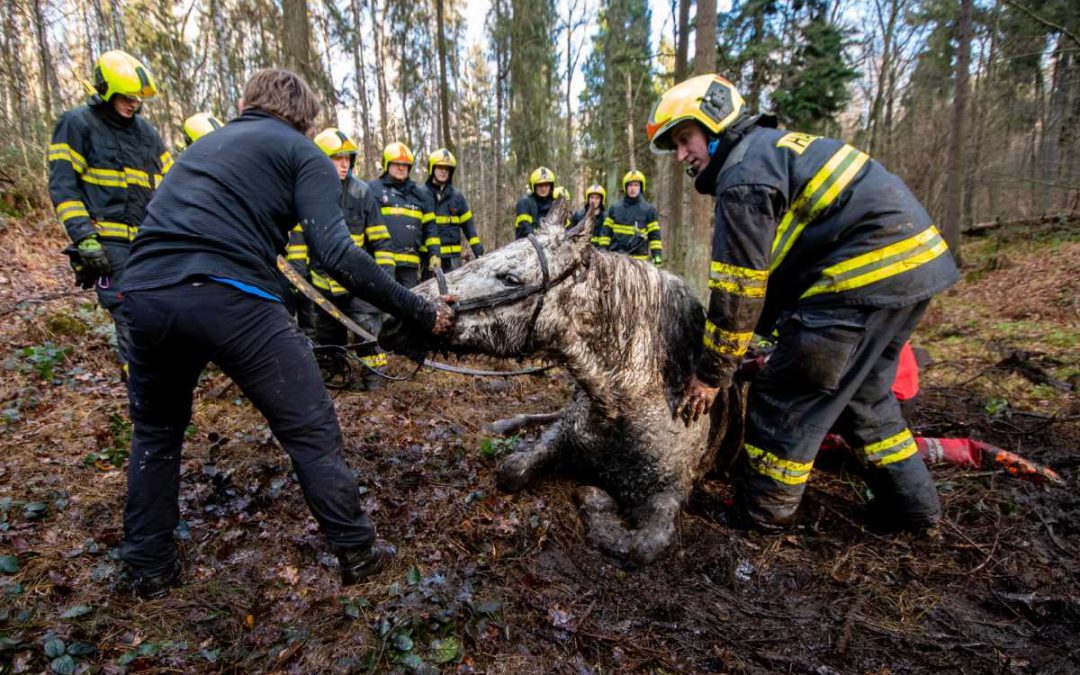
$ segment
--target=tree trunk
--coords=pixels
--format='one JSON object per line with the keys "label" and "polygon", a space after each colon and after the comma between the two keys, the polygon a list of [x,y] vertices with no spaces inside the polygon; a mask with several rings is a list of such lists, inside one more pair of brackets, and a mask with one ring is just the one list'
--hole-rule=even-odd
{"label": "tree trunk", "polygon": [[[691,195],[691,226],[687,228],[684,247],[685,255],[684,278],[697,295],[704,300],[707,294],[707,284],[709,264],[711,258],[712,222],[712,197],[700,194],[695,191]],[[695,75],[706,74],[714,71],[716,66],[716,0],[698,0],[697,5],[695,48],[693,71]]]}
{"label": "tree trunk", "polygon": [[[375,156],[372,140],[371,115],[366,78],[366,66],[364,60],[363,45],[359,35],[362,28],[362,17],[361,0],[351,0],[350,5],[353,21],[352,34],[354,70],[354,84],[360,108],[361,121],[354,125],[354,133],[360,135],[363,149],[362,175],[367,176]],[[364,162],[368,168],[364,169]]]}
{"label": "tree trunk", "polygon": [[375,54],[376,84],[377,84],[380,120],[381,141],[379,145],[384,146],[389,143],[389,137],[387,107],[388,94],[385,71],[385,53],[383,39],[382,20],[378,15],[378,6],[379,0],[371,0],[370,10],[374,32]]}
{"label": "tree trunk", "polygon": [[439,98],[440,102],[442,146],[454,151],[454,143],[450,132],[449,111],[449,92],[447,76],[446,53],[444,18],[444,0],[436,0],[437,36],[437,44],[439,63]]}
{"label": "tree trunk", "polygon": [[957,28],[957,41],[958,49],[955,70],[955,90],[950,122],[950,131],[946,161],[946,178],[942,224],[942,232],[958,264],[961,260],[960,241],[960,220],[964,163],[966,108],[968,93],[971,33],[970,28],[972,0],[960,0],[960,9]]}
{"label": "tree trunk", "polygon": [[[686,276],[685,260],[686,254],[687,226],[684,222],[685,172],[682,164],[673,155],[668,161],[668,217],[664,230],[666,237],[665,248],[672,263],[674,272]],[[691,0],[678,0],[678,15],[673,85],[686,79],[688,67],[689,17]]]}
{"label": "tree trunk", "polygon": [[53,117],[53,103],[60,98],[58,81],[53,69],[45,22],[41,4],[41,0],[30,0],[31,13],[37,45],[38,61],[43,107],[42,112],[46,126]]}

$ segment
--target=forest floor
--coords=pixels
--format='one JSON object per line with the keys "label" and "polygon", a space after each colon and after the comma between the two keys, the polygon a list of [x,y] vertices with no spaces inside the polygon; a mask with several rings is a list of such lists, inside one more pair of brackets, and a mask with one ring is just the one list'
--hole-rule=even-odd
{"label": "forest floor", "polygon": [[[622,569],[587,545],[571,497],[573,481],[555,476],[513,496],[494,488],[493,466],[518,440],[489,438],[482,425],[513,413],[555,410],[565,400],[569,384],[561,374],[502,382],[429,372],[374,393],[341,392],[335,398],[363,498],[385,538],[399,545],[393,568],[363,586],[340,590],[335,564],[306,508],[288,462],[259,415],[220,375],[209,374],[200,387],[183,457],[180,540],[185,585],[161,600],[139,603],[127,592],[118,558],[126,458],[131,436],[125,394],[108,340],[110,323],[87,292],[73,292],[50,216],[8,222],[0,237],[0,365],[0,672],[167,671],[598,673],[806,672],[811,673],[1005,672],[1067,673],[1080,671],[1080,399],[1080,223],[967,240],[965,281],[935,301],[913,340],[936,360],[924,373],[914,428],[927,436],[971,436],[1018,452],[1061,472],[1066,487],[1043,486],[995,472],[934,468],[946,515],[940,540],[919,540],[864,528],[865,484],[842,465],[814,472],[797,528],[780,536],[735,532],[711,517],[698,499],[680,518],[678,538],[663,561],[644,569]],[[703,493],[727,495],[724,481],[709,481]]]}

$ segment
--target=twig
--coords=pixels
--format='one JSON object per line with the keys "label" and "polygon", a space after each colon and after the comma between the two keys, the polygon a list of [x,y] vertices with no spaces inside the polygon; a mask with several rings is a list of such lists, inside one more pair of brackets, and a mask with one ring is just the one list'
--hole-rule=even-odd
{"label": "twig", "polygon": [[1053,531],[1052,528],[1039,509],[1035,508],[1034,511],[1037,517],[1045,527],[1052,542],[1063,552],[1067,554],[1071,554],[1071,551],[1064,545]]}
{"label": "twig", "polygon": [[1030,9],[1012,0],[1005,0],[1006,4],[1012,6],[1026,14],[1034,20],[1062,33],[1064,35],[1080,46],[1080,39],[1064,27],[1046,19],[1038,15]]}
{"label": "twig", "polygon": [[841,655],[845,654],[851,636],[855,615],[861,608],[869,596],[869,589],[863,589],[856,598],[846,614],[841,630],[840,637],[837,644],[837,653]]}
{"label": "twig", "polygon": [[86,291],[82,289],[70,290],[33,297],[20,300],[15,303],[10,307],[0,312],[0,317],[7,316],[26,304],[46,302],[52,300],[82,294]]}
{"label": "twig", "polygon": [[989,563],[998,547],[1001,532],[1000,531],[1001,516],[999,512],[995,528],[995,538],[990,551],[982,562],[967,573],[970,575],[975,574]]}

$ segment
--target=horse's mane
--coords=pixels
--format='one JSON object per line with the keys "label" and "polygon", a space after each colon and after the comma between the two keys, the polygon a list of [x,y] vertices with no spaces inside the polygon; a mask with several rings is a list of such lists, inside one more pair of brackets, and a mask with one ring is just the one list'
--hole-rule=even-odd
{"label": "horse's mane", "polygon": [[704,314],[702,306],[680,277],[662,272],[649,262],[632,259],[626,255],[592,249],[586,252],[588,272],[586,282],[596,297],[595,312],[590,314],[588,333],[594,341],[605,341],[607,346],[593,345],[605,354],[605,365],[610,372],[628,372],[639,369],[660,369],[669,387],[681,388],[700,351]]}

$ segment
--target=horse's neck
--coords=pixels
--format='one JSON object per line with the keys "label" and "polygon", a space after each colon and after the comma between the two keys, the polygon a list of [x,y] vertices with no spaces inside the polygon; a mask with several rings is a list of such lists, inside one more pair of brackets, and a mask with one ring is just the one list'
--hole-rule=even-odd
{"label": "horse's neck", "polygon": [[613,253],[594,261],[584,278],[566,289],[555,322],[557,358],[595,402],[615,414],[624,407],[640,406],[642,399],[666,395],[665,373],[668,349],[661,329],[665,280],[653,270],[626,267],[636,265],[627,258],[613,258]]}

